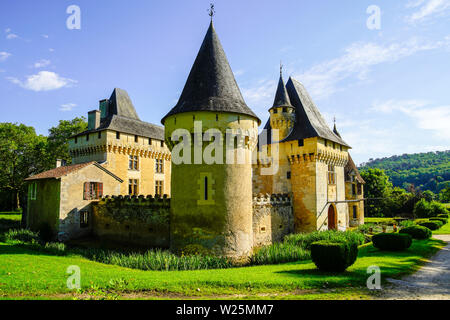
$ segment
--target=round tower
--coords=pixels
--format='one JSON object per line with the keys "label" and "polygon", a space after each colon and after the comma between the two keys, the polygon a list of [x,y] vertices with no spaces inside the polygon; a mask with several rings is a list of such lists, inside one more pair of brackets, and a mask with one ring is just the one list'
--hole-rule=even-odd
{"label": "round tower", "polygon": [[279,137],[277,140],[275,135],[273,138],[275,140],[281,141],[288,137],[292,130],[294,126],[295,122],[295,110],[291,103],[283,80],[281,67],[280,70],[280,77],[276,94],[273,106],[269,111],[270,113],[270,123],[272,129],[278,130]]}
{"label": "round tower", "polygon": [[208,30],[178,103],[162,120],[165,130],[165,139],[172,152],[171,229],[171,248],[178,252],[192,250],[206,250],[215,254],[235,258],[247,257],[251,252],[253,245],[252,212],[252,152],[256,145],[260,121],[246,104],[238,87],[218,37],[211,22]]}

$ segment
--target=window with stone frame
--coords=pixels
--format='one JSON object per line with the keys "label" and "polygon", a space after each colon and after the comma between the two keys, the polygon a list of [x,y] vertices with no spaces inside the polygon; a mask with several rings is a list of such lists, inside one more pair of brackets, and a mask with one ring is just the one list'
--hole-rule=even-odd
{"label": "window with stone frame", "polygon": [[97,182],[85,182],[84,185],[83,199],[86,200],[97,200],[103,197],[103,183]]}
{"label": "window with stone frame", "polygon": [[156,159],[155,162],[155,172],[160,174],[164,173],[164,164],[163,159]]}
{"label": "window with stone frame", "polygon": [[336,183],[336,177],[335,166],[333,165],[328,165],[328,184],[331,185],[335,185]]}
{"label": "window with stone frame", "polygon": [[353,206],[352,209],[353,207],[353,219],[357,219],[357,206]]}
{"label": "window with stone frame", "polygon": [[157,195],[161,197],[162,197],[164,193],[163,188],[163,181],[158,180],[156,181],[155,182],[155,195]]}
{"label": "window with stone frame", "polygon": [[139,194],[139,180],[137,179],[129,179],[129,195],[132,196],[138,196]]}
{"label": "window with stone frame", "polygon": [[139,169],[139,157],[135,155],[130,155],[129,158],[129,170],[134,170],[138,171]]}
{"label": "window with stone frame", "polygon": [[356,195],[357,193],[356,189],[356,185],[354,184],[352,184],[352,195]]}
{"label": "window with stone frame", "polygon": [[359,183],[357,185],[357,193],[358,195],[362,195],[362,185],[363,184]]}

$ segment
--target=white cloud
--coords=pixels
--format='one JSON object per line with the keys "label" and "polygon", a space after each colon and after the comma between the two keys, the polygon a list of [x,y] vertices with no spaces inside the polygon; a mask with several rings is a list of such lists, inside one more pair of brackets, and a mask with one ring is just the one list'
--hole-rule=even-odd
{"label": "white cloud", "polygon": [[43,68],[51,64],[51,61],[49,60],[43,59],[38,61],[34,64],[34,68]]}
{"label": "white cloud", "polygon": [[384,45],[371,42],[367,43],[353,43],[344,50],[344,54],[339,57],[315,65],[305,72],[293,74],[297,79],[302,81],[315,99],[322,99],[327,97],[340,90],[339,85],[342,81],[353,78],[356,80],[366,80],[370,72],[372,67],[384,63],[391,63],[406,57],[411,56],[419,52],[432,50],[444,47],[450,45],[450,38],[446,37],[443,41],[426,42],[413,38],[407,41],[399,43],[392,43]]}
{"label": "white cloud", "polygon": [[50,53],[51,52],[52,52],[56,51],[52,48],[49,48]]}
{"label": "white cloud", "polygon": [[66,103],[68,104],[63,104],[61,105],[59,110],[65,112],[70,111],[77,106],[77,104],[71,103]]}
{"label": "white cloud", "polygon": [[390,100],[382,103],[375,102],[372,106],[372,110],[384,113],[389,113],[400,112],[414,120],[418,128],[432,131],[436,136],[436,137],[450,141],[450,105],[446,106],[440,106],[432,105],[430,102],[422,100]]}
{"label": "white cloud", "polygon": [[10,33],[11,31],[10,27],[9,29],[8,27],[6,30],[5,28],[5,33]]}
{"label": "white cloud", "polygon": [[28,90],[37,91],[35,92],[56,90],[65,87],[69,87],[78,82],[69,78],[64,78],[53,72],[47,71],[41,71],[37,74],[28,76],[26,80],[22,81],[16,78],[10,77],[7,78],[9,81],[22,87]]}
{"label": "white cloud", "polygon": [[405,19],[410,23],[416,23],[425,21],[430,19],[434,17],[439,17],[448,13],[448,9],[450,9],[450,0],[417,0],[410,2],[405,6],[408,8],[418,8],[418,10],[411,14]]}
{"label": "white cloud", "polygon": [[10,34],[7,34],[6,39],[13,39],[18,38],[18,35],[12,33],[8,33]]}
{"label": "white cloud", "polygon": [[0,62],[3,62],[4,61],[11,56],[11,54],[7,52],[0,52]]}
{"label": "white cloud", "polygon": [[48,39],[49,37],[49,35],[45,34],[40,35],[44,38]]}

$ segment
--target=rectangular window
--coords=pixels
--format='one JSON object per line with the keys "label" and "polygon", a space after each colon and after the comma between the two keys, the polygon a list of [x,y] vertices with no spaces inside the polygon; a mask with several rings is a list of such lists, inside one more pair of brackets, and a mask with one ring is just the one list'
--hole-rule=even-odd
{"label": "rectangular window", "polygon": [[87,134],[86,137],[86,141],[89,141],[89,134]]}
{"label": "rectangular window", "polygon": [[161,147],[164,147],[164,141],[161,141]]}
{"label": "rectangular window", "polygon": [[164,166],[163,159],[156,159],[155,162],[155,172],[158,173],[164,173]]}
{"label": "rectangular window", "polygon": [[357,207],[355,206],[353,206],[353,219],[357,219]]}
{"label": "rectangular window", "polygon": [[119,141],[120,137],[120,132],[116,132],[116,139],[118,139]]}
{"label": "rectangular window", "polygon": [[356,189],[356,185],[354,184],[352,184],[352,195],[356,195],[357,194]]}
{"label": "rectangular window", "polygon": [[302,139],[300,140],[298,140],[298,145],[299,147],[303,147],[304,145],[304,140]]}
{"label": "rectangular window", "polygon": [[207,201],[208,199],[208,177],[205,176],[204,179],[204,200]]}
{"label": "rectangular window", "polygon": [[85,182],[84,185],[83,199],[86,200],[97,200],[103,197],[103,183],[95,182]]}
{"label": "rectangular window", "polygon": [[29,199],[32,200],[36,200],[37,190],[37,184],[38,183],[34,182],[30,184],[28,188],[30,189],[28,189]]}
{"label": "rectangular window", "polygon": [[80,212],[80,228],[87,228],[89,225],[89,212],[85,210],[81,211]]}
{"label": "rectangular window", "polygon": [[135,196],[139,195],[139,180],[135,179],[129,179],[129,195],[133,195]]}
{"label": "rectangular window", "polygon": [[136,144],[137,142],[138,144],[139,138],[136,134],[135,136],[135,140],[134,138]]}
{"label": "rectangular window", "polygon": [[129,158],[129,170],[139,170],[139,157],[137,156],[130,155]]}
{"label": "rectangular window", "polygon": [[328,141],[327,140],[323,140],[325,141],[324,144],[326,148],[328,145]]}
{"label": "rectangular window", "polygon": [[78,142],[78,138],[76,136],[74,141],[76,145]]}
{"label": "rectangular window", "polygon": [[163,181],[155,181],[155,195],[157,195],[161,197],[163,196]]}
{"label": "rectangular window", "polygon": [[362,195],[362,184],[358,183],[357,186],[357,193],[358,195]]}
{"label": "rectangular window", "polygon": [[331,185],[335,185],[336,183],[336,179],[335,166],[332,165],[328,165],[328,184]]}
{"label": "rectangular window", "polygon": [[148,144],[151,145],[152,145],[152,140],[150,137],[148,140]]}
{"label": "rectangular window", "polygon": [[290,180],[291,178],[291,172],[289,172],[291,171],[287,172],[287,179]]}
{"label": "rectangular window", "polygon": [[100,132],[98,132],[98,139],[101,139],[102,133]]}

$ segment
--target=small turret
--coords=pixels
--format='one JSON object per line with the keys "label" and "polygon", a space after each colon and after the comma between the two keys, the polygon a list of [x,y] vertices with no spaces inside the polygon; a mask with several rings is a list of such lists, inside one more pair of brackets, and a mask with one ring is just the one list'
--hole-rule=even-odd
{"label": "small turret", "polygon": [[290,99],[285,86],[282,74],[282,68],[280,68],[280,77],[273,105],[271,109],[269,110],[270,114],[270,120],[271,128],[279,131],[279,141],[281,141],[287,137],[292,130],[294,126],[295,122],[295,110],[290,101]]}

